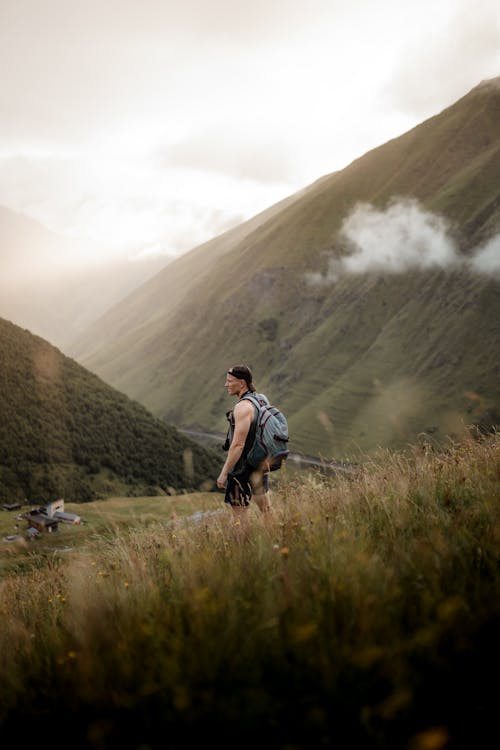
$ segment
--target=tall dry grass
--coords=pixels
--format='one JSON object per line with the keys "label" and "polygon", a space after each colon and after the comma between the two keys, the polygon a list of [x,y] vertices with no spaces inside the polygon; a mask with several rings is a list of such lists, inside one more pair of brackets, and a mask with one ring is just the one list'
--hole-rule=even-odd
{"label": "tall dry grass", "polygon": [[380,451],[351,475],[283,477],[273,492],[273,514],[264,518],[252,507],[245,522],[236,521],[228,510],[134,529],[110,529],[76,554],[45,559],[28,574],[7,577],[1,584],[1,628],[0,739],[50,737],[51,746],[78,748],[188,748],[207,743],[225,747],[316,748],[387,748],[417,750],[482,747],[489,731],[496,731],[499,614],[500,436],[471,437],[439,453],[421,447],[398,453]]}

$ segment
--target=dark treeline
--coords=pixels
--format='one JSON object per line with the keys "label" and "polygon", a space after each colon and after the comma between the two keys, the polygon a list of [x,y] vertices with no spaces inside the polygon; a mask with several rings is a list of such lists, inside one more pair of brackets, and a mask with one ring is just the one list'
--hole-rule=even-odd
{"label": "dark treeline", "polygon": [[31,502],[42,501],[58,496],[65,496],[74,501],[88,500],[120,483],[128,486],[129,494],[167,492],[208,487],[216,474],[220,461],[215,452],[205,449],[149,413],[143,406],[114,389],[40,338],[8,322],[0,320],[0,385],[2,396],[0,403],[0,497],[3,501],[26,498]]}

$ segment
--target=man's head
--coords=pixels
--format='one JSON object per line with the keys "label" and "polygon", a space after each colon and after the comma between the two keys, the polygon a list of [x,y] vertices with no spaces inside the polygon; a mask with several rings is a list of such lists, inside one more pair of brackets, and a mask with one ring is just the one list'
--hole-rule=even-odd
{"label": "man's head", "polygon": [[227,372],[226,383],[227,390],[231,395],[238,394],[238,392],[244,388],[252,392],[255,392],[255,388],[253,384],[253,376],[250,368],[244,365],[237,365],[229,368]]}

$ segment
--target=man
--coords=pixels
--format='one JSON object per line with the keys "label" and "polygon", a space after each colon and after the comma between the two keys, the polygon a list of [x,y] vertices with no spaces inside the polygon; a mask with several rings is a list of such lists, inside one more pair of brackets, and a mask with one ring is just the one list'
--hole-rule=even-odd
{"label": "man", "polygon": [[235,513],[240,513],[247,508],[252,496],[261,511],[266,514],[270,509],[270,503],[267,473],[254,469],[247,464],[245,459],[253,443],[255,431],[256,408],[251,400],[243,398],[247,392],[254,393],[253,376],[251,370],[245,365],[236,365],[227,371],[225,386],[229,395],[235,396],[239,399],[233,410],[227,414],[230,423],[228,453],[223,467],[217,480],[217,487],[226,490],[225,501],[230,504]]}

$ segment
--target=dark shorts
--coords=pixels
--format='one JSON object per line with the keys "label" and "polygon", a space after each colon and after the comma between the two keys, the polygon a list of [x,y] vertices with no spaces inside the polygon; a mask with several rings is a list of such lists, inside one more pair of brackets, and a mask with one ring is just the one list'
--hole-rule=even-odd
{"label": "dark shorts", "polygon": [[251,467],[247,467],[235,473],[230,473],[226,484],[225,497],[224,501],[234,507],[245,507],[249,505],[251,498],[253,494],[263,494],[268,491],[269,485],[268,474],[261,471],[256,470]]}

